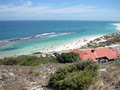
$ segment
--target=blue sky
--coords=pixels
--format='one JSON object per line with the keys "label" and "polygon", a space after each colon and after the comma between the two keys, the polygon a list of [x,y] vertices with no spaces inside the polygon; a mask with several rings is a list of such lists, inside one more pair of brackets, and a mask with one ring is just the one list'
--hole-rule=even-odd
{"label": "blue sky", "polygon": [[0,20],[96,20],[113,21],[120,21],[120,0],[0,0]]}

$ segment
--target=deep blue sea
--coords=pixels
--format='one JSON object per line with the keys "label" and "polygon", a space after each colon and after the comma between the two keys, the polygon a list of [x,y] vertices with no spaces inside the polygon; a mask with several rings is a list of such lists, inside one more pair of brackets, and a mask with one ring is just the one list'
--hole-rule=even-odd
{"label": "deep blue sea", "polygon": [[44,51],[49,49],[50,47],[54,46],[58,46],[72,41],[73,40],[87,36],[101,35],[106,34],[117,32],[119,32],[119,30],[117,30],[115,25],[113,24],[119,22],[95,21],[59,21],[55,21],[49,20],[51,21],[0,21],[0,57],[4,57],[16,55],[29,54],[40,51]]}

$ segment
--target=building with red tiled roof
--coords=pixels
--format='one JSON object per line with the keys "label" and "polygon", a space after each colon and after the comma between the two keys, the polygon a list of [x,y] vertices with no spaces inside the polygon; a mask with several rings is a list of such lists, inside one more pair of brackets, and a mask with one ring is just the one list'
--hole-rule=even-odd
{"label": "building with red tiled roof", "polygon": [[92,59],[94,61],[102,61],[100,60],[104,61],[109,60],[113,60],[117,58],[117,54],[120,53],[120,51],[119,51],[116,49],[112,49],[108,47],[98,47],[100,48],[88,49],[82,50],[74,49],[73,51],[74,53],[78,53],[79,54],[81,59],[85,60]]}

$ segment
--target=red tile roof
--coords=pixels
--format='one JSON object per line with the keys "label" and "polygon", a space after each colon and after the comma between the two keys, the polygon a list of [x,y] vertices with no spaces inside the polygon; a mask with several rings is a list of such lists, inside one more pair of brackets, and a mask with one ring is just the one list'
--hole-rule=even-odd
{"label": "red tile roof", "polygon": [[[74,49],[73,52],[78,53],[79,53],[79,54],[81,58],[82,59],[84,60],[93,59],[91,60],[96,61],[96,58],[99,58],[106,57],[111,60],[112,59],[117,58],[117,54],[116,56],[117,52],[116,54],[117,50],[116,52],[111,49],[108,47],[101,47],[99,48],[92,49],[88,49],[82,50]],[[93,52],[91,51],[94,50]]]}

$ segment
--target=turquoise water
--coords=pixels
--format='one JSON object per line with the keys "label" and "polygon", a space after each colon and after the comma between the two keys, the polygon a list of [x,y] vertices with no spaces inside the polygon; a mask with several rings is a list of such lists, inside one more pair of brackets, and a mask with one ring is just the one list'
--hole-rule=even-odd
{"label": "turquoise water", "polygon": [[60,46],[60,45],[68,43],[78,38],[80,38],[88,36],[100,35],[112,33],[117,32],[119,32],[119,30],[116,30],[116,26],[112,24],[118,22],[114,22],[96,21],[0,21],[0,57],[11,56],[15,55],[30,54],[39,51],[45,51],[55,46]]}

